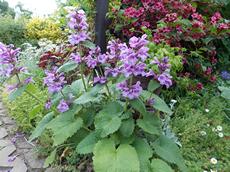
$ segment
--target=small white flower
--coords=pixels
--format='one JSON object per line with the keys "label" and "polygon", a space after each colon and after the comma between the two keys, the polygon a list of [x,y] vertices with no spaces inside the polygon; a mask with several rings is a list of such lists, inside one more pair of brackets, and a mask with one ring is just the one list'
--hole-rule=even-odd
{"label": "small white flower", "polygon": [[207,127],[210,127],[210,124],[207,124]]}
{"label": "small white flower", "polygon": [[212,131],[215,132],[218,130],[216,128],[212,128]]}
{"label": "small white flower", "polygon": [[209,172],[205,170],[204,170],[203,172]]}
{"label": "small white flower", "polygon": [[210,172],[217,172],[217,170],[214,170],[210,169]]}
{"label": "small white flower", "polygon": [[204,136],[208,134],[204,131],[200,131],[200,133],[203,137]]}
{"label": "small white flower", "polygon": [[223,129],[223,127],[219,125],[218,124],[217,129],[218,131],[222,131]]}
{"label": "small white flower", "polygon": [[214,165],[218,163],[216,162],[218,162],[216,158],[211,158],[210,160],[211,164],[215,164]]}
{"label": "small white flower", "polygon": [[175,104],[176,102],[177,104],[177,100],[173,99],[170,101]]}
{"label": "small white flower", "polygon": [[225,137],[223,136],[225,135],[221,132],[217,134],[219,135],[218,136],[221,138]]}
{"label": "small white flower", "polygon": [[211,111],[209,109],[205,109],[205,112],[209,113],[207,112]]}

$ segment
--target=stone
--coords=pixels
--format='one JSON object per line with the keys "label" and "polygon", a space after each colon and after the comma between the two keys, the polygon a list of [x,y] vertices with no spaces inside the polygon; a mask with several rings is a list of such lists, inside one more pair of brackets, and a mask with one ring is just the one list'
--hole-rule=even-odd
{"label": "stone", "polygon": [[17,138],[16,146],[17,148],[22,149],[31,149],[35,147],[33,146],[26,141],[25,138],[19,138],[18,140]]}
{"label": "stone", "polygon": [[11,125],[15,125],[14,119],[13,121],[11,118],[7,117],[2,117],[2,120],[4,124]]}
{"label": "stone", "polygon": [[4,164],[1,164],[1,160],[6,159],[16,151],[16,147],[15,146],[11,144],[12,145],[8,145],[4,147],[0,150],[0,166],[4,166]]}
{"label": "stone", "polygon": [[44,159],[39,158],[37,153],[32,150],[31,151],[25,154],[25,158],[29,166],[33,169],[43,169],[44,163]]}
{"label": "stone", "polygon": [[1,139],[7,136],[8,134],[5,128],[0,128],[0,139]]}
{"label": "stone", "polygon": [[0,126],[3,124],[1,120],[0,122]]}
{"label": "stone", "polygon": [[13,170],[12,168],[11,172],[27,172],[27,167],[23,160],[19,158],[16,158],[16,159],[13,164]]}

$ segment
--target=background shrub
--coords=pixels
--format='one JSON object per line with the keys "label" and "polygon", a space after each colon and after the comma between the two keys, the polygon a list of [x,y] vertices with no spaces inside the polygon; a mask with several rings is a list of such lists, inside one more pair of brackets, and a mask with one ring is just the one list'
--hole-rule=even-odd
{"label": "background shrub", "polygon": [[16,20],[11,16],[0,16],[0,41],[6,44],[14,44],[15,46],[19,46],[23,43],[25,42],[25,34],[24,36],[25,30],[25,21],[23,18]]}
{"label": "background shrub", "polygon": [[62,35],[61,28],[58,26],[59,25],[50,19],[44,18],[32,18],[26,25],[26,35],[27,39],[35,40],[39,40],[43,38],[45,38],[52,41],[57,42],[55,41],[60,40],[62,39]]}

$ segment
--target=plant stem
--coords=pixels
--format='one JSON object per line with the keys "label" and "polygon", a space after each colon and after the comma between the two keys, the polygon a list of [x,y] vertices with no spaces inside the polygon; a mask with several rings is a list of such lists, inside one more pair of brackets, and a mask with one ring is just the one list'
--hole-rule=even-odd
{"label": "plant stem", "polygon": [[87,89],[86,84],[84,79],[83,70],[83,66],[81,65],[80,69],[81,67],[80,73],[81,71],[81,77],[84,87],[84,88],[87,93]]}

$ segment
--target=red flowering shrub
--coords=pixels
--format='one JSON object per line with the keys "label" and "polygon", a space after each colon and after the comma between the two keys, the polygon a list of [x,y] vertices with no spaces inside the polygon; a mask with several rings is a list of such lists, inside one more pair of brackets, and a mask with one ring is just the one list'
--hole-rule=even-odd
{"label": "red flowering shrub", "polygon": [[[120,23],[119,28],[115,30],[121,38],[128,38],[134,35],[140,35],[147,32],[152,38],[152,41],[158,44],[164,42],[173,47],[177,47],[186,48],[187,52],[183,54],[184,60],[184,69],[183,73],[189,73],[191,78],[196,77],[204,79],[203,81],[215,82],[215,66],[218,61],[213,41],[229,35],[230,31],[230,23],[222,17],[221,13],[217,11],[213,13],[213,9],[218,10],[217,4],[209,2],[203,2],[201,1],[190,3],[190,1],[168,0],[123,0],[119,9],[113,11],[114,15],[119,16],[115,21]],[[200,66],[197,71],[193,68],[197,68],[198,63]]]}

